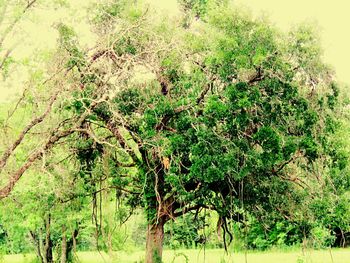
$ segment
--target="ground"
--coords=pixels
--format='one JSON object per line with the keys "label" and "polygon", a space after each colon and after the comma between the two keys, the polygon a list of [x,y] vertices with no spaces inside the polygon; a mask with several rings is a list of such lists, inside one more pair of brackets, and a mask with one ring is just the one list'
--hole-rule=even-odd
{"label": "ground", "polygon": [[[207,250],[180,250],[174,251],[168,250],[164,251],[164,255],[163,259],[164,263],[350,263],[350,249],[314,250],[304,250],[304,254],[302,250],[296,250],[284,252],[280,251],[257,252],[241,253],[234,253],[227,255],[221,250],[205,249]],[[112,258],[104,253],[101,254],[97,252],[79,252],[78,254],[80,263],[110,263],[114,262],[123,263],[141,263],[144,253],[143,251],[129,253],[123,252],[117,252]],[[0,258],[0,262],[13,263],[22,263],[31,262],[35,255],[9,255]]]}

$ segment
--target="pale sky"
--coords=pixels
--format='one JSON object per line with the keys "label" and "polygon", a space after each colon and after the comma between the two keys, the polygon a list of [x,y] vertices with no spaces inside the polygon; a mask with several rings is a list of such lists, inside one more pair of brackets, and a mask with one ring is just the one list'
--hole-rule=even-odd
{"label": "pale sky", "polygon": [[[321,29],[320,33],[324,50],[324,60],[335,67],[339,81],[350,83],[350,75],[348,71],[350,59],[350,31],[348,28],[350,25],[350,0],[334,0],[330,1],[326,0],[235,0],[234,2],[239,5],[243,5],[252,10],[254,16],[257,17],[264,13],[267,14],[273,24],[283,30],[287,30],[292,26],[307,20],[313,22],[317,22]],[[13,36],[7,44],[19,43],[14,53],[16,59],[23,61],[27,58],[33,58],[40,51],[46,50],[54,48],[57,40],[57,32],[54,27],[59,22],[63,22],[74,25],[78,30],[79,36],[83,43],[92,42],[88,24],[86,18],[86,13],[75,11],[78,10],[83,10],[83,6],[94,0],[68,0],[70,7],[55,10],[42,8],[33,9],[33,14],[21,23]],[[20,67],[5,83],[0,80],[0,102],[6,100],[11,97],[22,89],[26,80],[28,79],[28,73],[24,67]],[[153,3],[159,10],[163,9],[168,13],[173,13],[178,6],[176,0],[145,0]]]}
{"label": "pale sky", "polygon": [[350,83],[350,69],[349,65],[350,59],[350,0],[285,0],[235,0],[236,3],[243,4],[253,11],[254,16],[260,15],[265,12],[273,23],[280,28],[285,30],[298,23],[306,21],[317,22],[321,29],[320,33],[324,52],[324,60],[335,67],[339,81]]}

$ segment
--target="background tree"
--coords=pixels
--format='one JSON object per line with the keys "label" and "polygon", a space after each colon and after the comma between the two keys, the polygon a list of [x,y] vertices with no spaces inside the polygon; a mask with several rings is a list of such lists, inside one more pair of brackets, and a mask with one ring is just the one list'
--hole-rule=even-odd
{"label": "background tree", "polygon": [[[7,75],[9,69],[9,65],[14,61],[11,57],[11,53],[13,52],[14,46],[10,47],[11,48],[4,47],[4,43],[8,37],[13,31],[21,19],[29,12],[32,7],[36,4],[37,0],[30,1],[19,1],[15,3],[12,3],[8,1],[0,1],[0,28],[1,32],[0,43],[0,69],[3,75]],[[7,14],[13,12],[13,15],[9,15]]]}

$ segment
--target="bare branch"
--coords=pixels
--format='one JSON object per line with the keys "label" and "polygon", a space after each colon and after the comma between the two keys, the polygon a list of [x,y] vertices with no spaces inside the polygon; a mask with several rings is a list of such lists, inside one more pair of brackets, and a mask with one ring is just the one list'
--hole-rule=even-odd
{"label": "bare branch", "polygon": [[91,113],[91,110],[95,108],[100,102],[105,100],[109,95],[103,95],[100,100],[93,101],[88,109],[81,115],[77,121],[73,122],[74,126],[70,129],[64,130],[58,130],[60,123],[58,126],[52,133],[50,137],[45,143],[42,148],[37,150],[30,155],[25,163],[17,170],[11,175],[9,181],[6,186],[0,189],[0,200],[6,197],[10,194],[13,189],[15,185],[20,179],[26,170],[27,170],[38,160],[42,158],[44,153],[50,150],[59,140],[72,134],[76,131],[76,129],[80,127],[85,120],[87,116]]}
{"label": "bare branch", "polygon": [[52,148],[56,142],[62,138],[67,136],[73,133],[75,131],[71,129],[70,130],[58,132],[58,133],[50,137],[49,139],[42,148],[37,150],[33,153],[32,153],[24,164],[11,176],[9,181],[6,186],[0,189],[0,199],[7,197],[11,192],[13,189],[15,185],[19,180],[25,171],[33,165],[35,161],[42,158],[44,152]]}
{"label": "bare branch", "polygon": [[120,131],[119,126],[116,122],[111,120],[107,120],[107,128],[111,131],[114,136],[118,141],[120,145],[123,149],[127,151],[130,156],[135,163],[139,163],[140,162],[140,158],[136,155],[135,151],[127,144],[126,140],[123,136]]}
{"label": "bare branch", "polygon": [[6,61],[10,55],[12,51],[10,48],[9,50],[7,50],[3,57],[1,62],[0,63],[0,71],[4,66]]}
{"label": "bare branch", "polygon": [[20,20],[25,13],[38,1],[36,0],[31,0],[33,1],[29,1],[23,10],[21,15],[19,16],[8,26],[0,39],[0,47],[2,47],[3,43],[5,40],[7,36],[13,29]]}
{"label": "bare branch", "polygon": [[54,93],[54,94],[50,99],[49,103],[44,113],[41,115],[35,118],[24,128],[15,142],[9,147],[7,149],[2,156],[0,160],[0,173],[6,164],[8,159],[14,151],[23,140],[26,134],[35,126],[43,121],[50,112],[55,101],[56,101],[59,91],[58,91]]}

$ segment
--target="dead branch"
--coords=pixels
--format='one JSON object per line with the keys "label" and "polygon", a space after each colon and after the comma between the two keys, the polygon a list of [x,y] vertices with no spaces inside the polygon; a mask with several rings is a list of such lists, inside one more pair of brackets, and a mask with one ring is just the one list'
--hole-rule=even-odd
{"label": "dead branch", "polygon": [[[57,128],[50,133],[52,134],[42,147],[31,154],[23,165],[11,175],[8,183],[4,187],[0,189],[0,199],[7,197],[11,193],[14,188],[16,184],[20,179],[24,173],[26,171],[38,160],[42,158],[44,153],[50,150],[59,140],[72,134],[76,131],[77,128],[81,127],[82,124],[89,115],[91,110],[93,110],[101,101],[105,101],[108,95],[103,95],[100,100],[96,100],[91,103],[90,108],[81,115],[77,121],[71,120],[74,124],[72,128],[65,130],[60,130]],[[57,126],[60,127],[60,124]]]}
{"label": "dead branch", "polygon": [[23,140],[26,134],[35,126],[43,121],[50,112],[54,103],[56,100],[59,93],[59,91],[58,91],[54,93],[54,94],[50,99],[49,103],[44,113],[41,115],[33,119],[22,131],[15,142],[9,147],[7,149],[3,154],[0,160],[0,173],[4,166],[6,165],[7,161],[11,155],[18,146]]}
{"label": "dead branch", "polygon": [[32,0],[31,2],[30,0],[22,11],[22,15],[19,16],[7,27],[2,36],[0,39],[0,47],[2,47],[5,40],[7,36],[13,29],[16,25],[21,19],[24,14],[38,1],[36,0]]}

